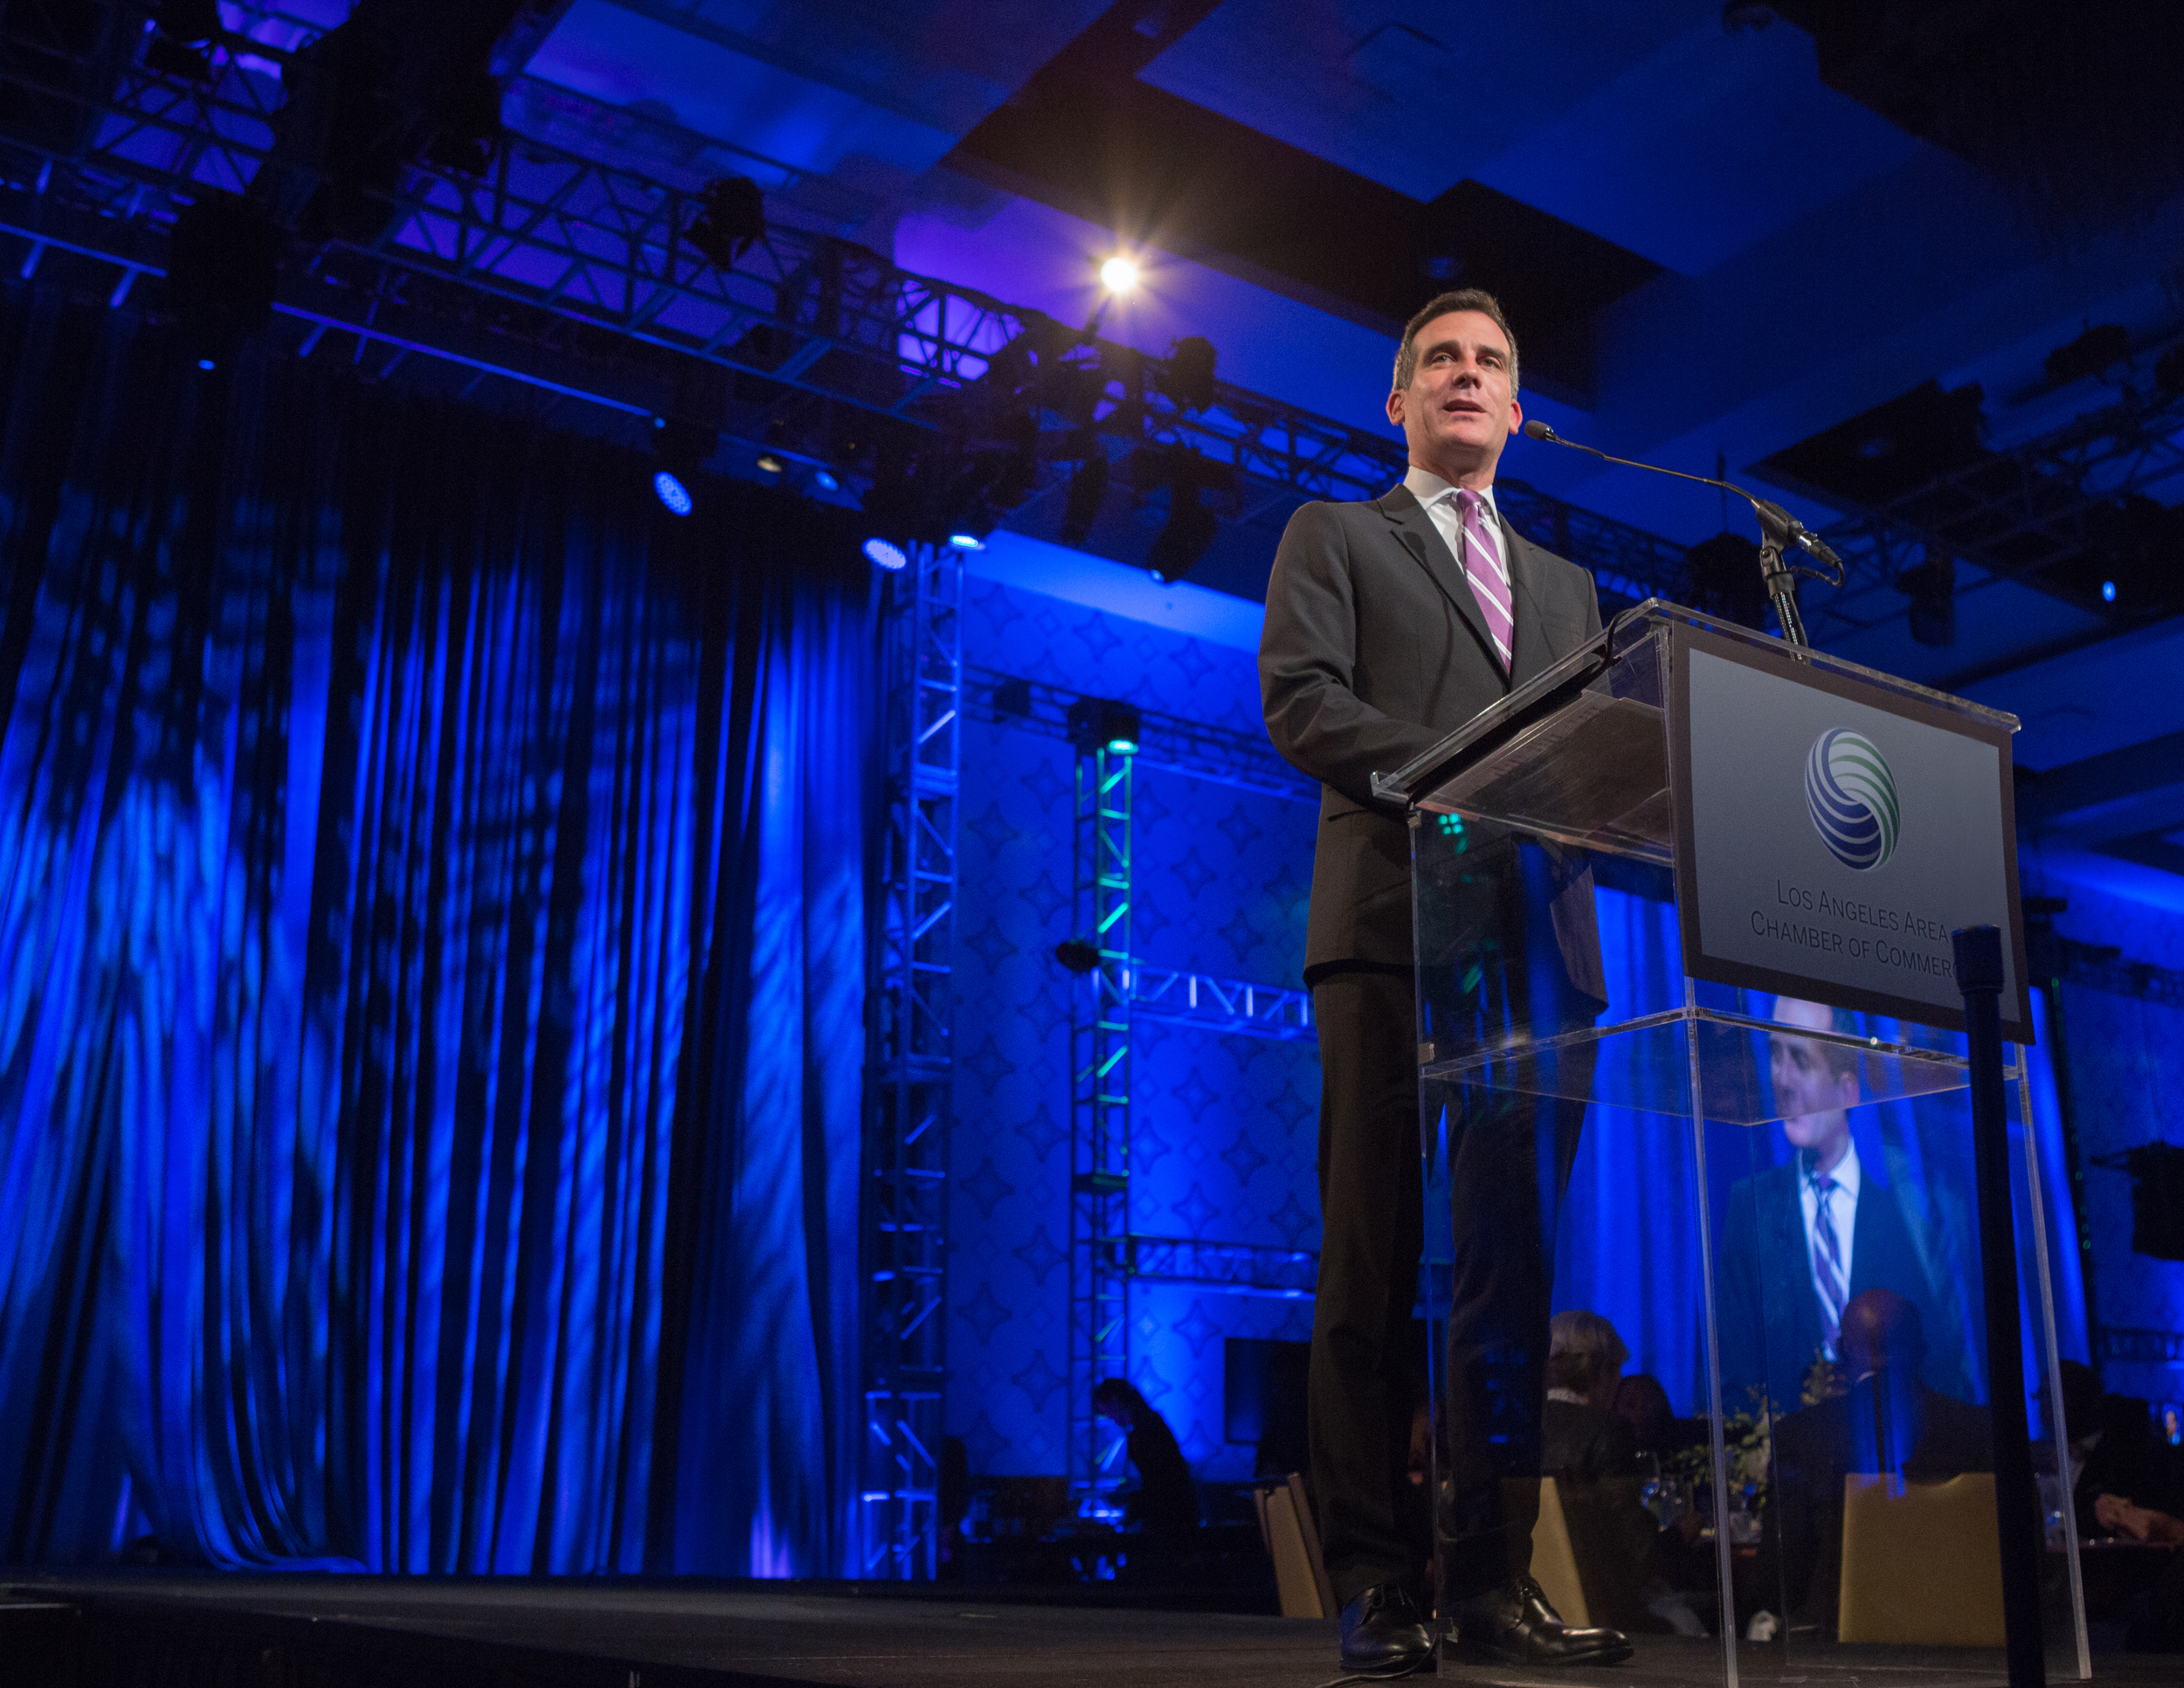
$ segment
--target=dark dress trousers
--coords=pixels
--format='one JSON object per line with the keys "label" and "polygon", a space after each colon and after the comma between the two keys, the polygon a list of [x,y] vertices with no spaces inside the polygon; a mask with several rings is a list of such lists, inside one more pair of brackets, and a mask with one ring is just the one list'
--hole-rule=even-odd
{"label": "dark dress trousers", "polygon": [[[1271,576],[1259,665],[1266,722],[1275,748],[1322,785],[1304,975],[1312,990],[1324,1076],[1318,1165],[1324,1222],[1310,1378],[1310,1481],[1327,1570],[1343,1603],[1379,1582],[1413,1582],[1430,1547],[1404,1520],[1410,1417],[1423,1393],[1422,1352],[1412,1318],[1423,1229],[1409,831],[1400,809],[1373,800],[1372,774],[1395,770],[1600,632],[1591,577],[1501,525],[1515,611],[1511,671],[1503,672],[1470,585],[1417,499],[1400,486],[1378,501],[1303,505],[1289,522]],[[1505,1516],[1488,1419],[1518,1466],[1536,1460],[1545,1376],[1552,1253],[1541,1186],[1559,1199],[1574,1152],[1582,1106],[1468,1096],[1452,1125],[1456,1254],[1442,1437],[1448,1460],[1440,1512],[1451,1598],[1493,1588],[1528,1563],[1531,1517]],[[1445,1012],[1489,1012],[1517,996],[1574,1024],[1588,1020],[1603,1000],[1590,872],[1583,857],[1471,828],[1467,921],[1500,931],[1506,966]],[[1489,1355],[1497,1356],[1503,1390],[1489,1389]]]}
{"label": "dark dress trousers", "polygon": [[[1724,1411],[1733,1413],[1756,1406],[1750,1391],[1763,1387],[1776,1415],[1800,1409],[1804,1373],[1821,1353],[1823,1330],[1800,1199],[1800,1161],[1794,1159],[1739,1181],[1731,1190],[1722,1239],[1717,1284],[1719,1332]],[[1854,1216],[1850,1279],[1845,1300],[1877,1287],[1893,1290],[1918,1307],[1928,1352],[1920,1373],[1928,1385],[1946,1393],[1970,1393],[1961,1329],[1934,1294],[1897,1193],[1878,1182],[1870,1164],[1861,1163],[1861,1191]]]}

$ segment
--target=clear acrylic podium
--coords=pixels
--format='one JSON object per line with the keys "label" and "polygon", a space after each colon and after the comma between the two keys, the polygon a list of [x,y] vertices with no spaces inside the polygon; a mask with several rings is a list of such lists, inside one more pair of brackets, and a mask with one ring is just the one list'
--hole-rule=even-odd
{"label": "clear acrylic podium", "polygon": [[[1965,1038],[1947,1017],[1849,1010],[1777,991],[1695,979],[1683,965],[1677,827],[1676,669],[1693,635],[1737,647],[1747,664],[1791,663],[1841,693],[2014,732],[2014,718],[1655,600],[1399,771],[1375,777],[1380,796],[1406,804],[1411,824],[1427,1243],[1421,1282],[1432,1427],[1415,1477],[1434,1498],[1436,1607],[1442,1626],[1481,1552],[1524,1557],[1566,1621],[1626,1629],[1640,1654],[1707,1680],[1879,1666],[1911,1655],[2002,1671],[2001,1588]],[[2009,1127],[2027,1385],[2043,1508],[2043,1630],[2050,1677],[2090,1675],[2063,1437],[2044,1207],[2023,1061],[2011,1047]],[[1628,1350],[1628,1363],[1590,1361],[1600,1326],[1563,1318],[1572,1350],[1549,1361],[1476,1312],[1489,1302],[1522,1327],[1526,1253],[1553,1263],[1553,1311],[1600,1314]],[[1857,1185],[1847,1261],[1814,1262],[1814,1173]],[[1841,1271],[1842,1325],[1825,1330],[1819,1274]]]}

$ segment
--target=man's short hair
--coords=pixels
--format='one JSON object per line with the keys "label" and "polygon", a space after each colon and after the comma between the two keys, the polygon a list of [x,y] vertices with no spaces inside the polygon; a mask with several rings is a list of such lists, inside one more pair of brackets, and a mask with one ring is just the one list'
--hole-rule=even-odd
{"label": "man's short hair", "polygon": [[1456,311],[1475,311],[1488,316],[1503,332],[1509,346],[1511,392],[1519,389],[1517,342],[1496,297],[1482,289],[1469,288],[1443,293],[1427,303],[1407,322],[1400,343],[1394,366],[1393,390],[1406,390],[1414,374],[1418,359],[1417,336],[1423,328],[1437,317]]}

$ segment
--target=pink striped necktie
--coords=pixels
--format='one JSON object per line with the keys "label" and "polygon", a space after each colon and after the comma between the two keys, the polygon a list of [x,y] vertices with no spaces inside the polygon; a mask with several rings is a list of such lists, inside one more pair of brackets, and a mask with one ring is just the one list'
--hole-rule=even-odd
{"label": "pink striped necktie", "polygon": [[1513,647],[1513,618],[1510,590],[1496,536],[1492,533],[1484,498],[1477,492],[1464,488],[1455,494],[1460,513],[1463,542],[1462,566],[1482,612],[1503,671],[1510,667]]}
{"label": "pink striped necktie", "polygon": [[1814,1271],[1821,1296],[1824,1350],[1829,1359],[1835,1357],[1846,1291],[1839,1241],[1830,1211],[1830,1197],[1839,1186],[1830,1175],[1821,1173],[1810,1177],[1816,1204],[1813,1243]]}

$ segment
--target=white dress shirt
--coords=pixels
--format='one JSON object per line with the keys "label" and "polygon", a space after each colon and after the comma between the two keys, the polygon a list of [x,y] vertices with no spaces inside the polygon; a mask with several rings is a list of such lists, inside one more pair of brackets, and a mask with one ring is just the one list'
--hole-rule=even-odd
{"label": "white dress shirt", "polygon": [[[1843,1294],[1848,1301],[1851,1279],[1856,1209],[1863,1179],[1855,1141],[1847,1145],[1843,1157],[1828,1173],[1836,1186],[1829,1194],[1828,1212],[1842,1265]],[[1817,1297],[1824,1306],[1826,1298],[1821,1286],[1818,1260],[1822,1256],[1817,1232],[1818,1200],[1808,1167],[1801,1157],[1798,1163],[1799,1189],[1808,1272]],[[1832,1346],[1827,1353],[1830,1360],[1840,1357]]]}
{"label": "white dress shirt", "polygon": [[[1460,567],[1467,566],[1460,508],[1453,495],[1458,488],[1427,470],[1414,464],[1408,467],[1403,483],[1426,509],[1436,529]],[[1502,540],[1497,506],[1491,484],[1477,489],[1485,502],[1488,518],[1484,524],[1490,541],[1488,561],[1506,588],[1509,579],[1507,564],[1501,553]]]}

